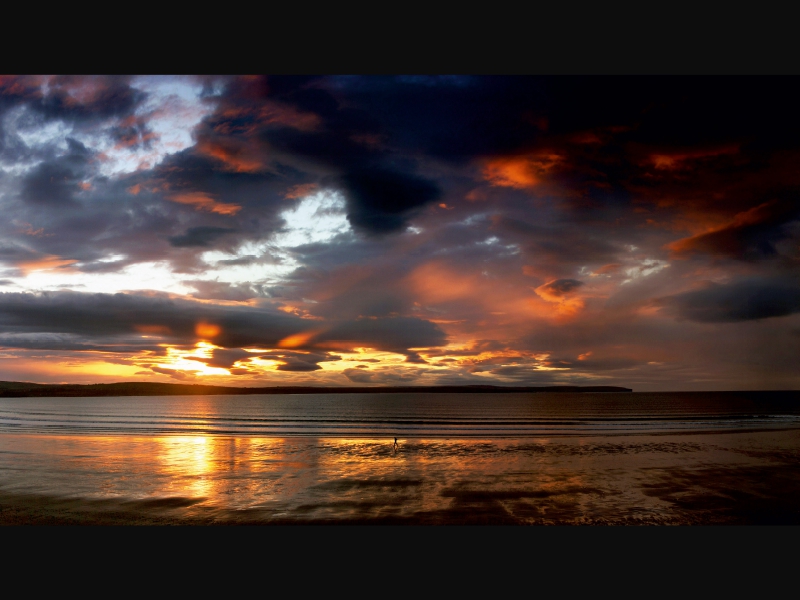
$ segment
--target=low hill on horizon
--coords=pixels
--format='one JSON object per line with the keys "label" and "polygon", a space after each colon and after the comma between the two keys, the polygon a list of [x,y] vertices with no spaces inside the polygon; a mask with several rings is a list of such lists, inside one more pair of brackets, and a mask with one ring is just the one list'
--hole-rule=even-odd
{"label": "low hill on horizon", "polygon": [[297,386],[244,387],[144,382],[124,382],[105,384],[44,384],[25,382],[0,381],[0,397],[74,397],[97,396],[147,396],[170,395],[240,395],[263,394],[364,393],[474,393],[597,392],[632,392],[633,389],[615,386],[506,386],[484,385],[444,386],[375,386],[353,387]]}

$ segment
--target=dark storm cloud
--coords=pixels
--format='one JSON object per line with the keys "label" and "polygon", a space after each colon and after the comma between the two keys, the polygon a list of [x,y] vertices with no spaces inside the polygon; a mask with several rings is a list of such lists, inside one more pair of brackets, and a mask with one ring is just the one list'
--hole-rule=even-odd
{"label": "dark storm cloud", "polygon": [[170,244],[175,247],[209,247],[219,238],[224,235],[235,231],[235,229],[218,227],[201,226],[188,229],[185,234],[177,236],[173,236],[169,238]]}
{"label": "dark storm cloud", "polygon": [[258,257],[251,255],[247,255],[234,259],[226,259],[217,261],[217,265],[234,266],[243,266],[252,264],[258,261]]}
{"label": "dark storm cloud", "polygon": [[555,177],[564,189],[597,204],[630,203],[632,190],[648,189],[697,175],[684,169],[677,178],[668,170],[649,169],[643,163],[663,154],[675,166],[692,167],[706,147],[705,156],[728,156],[720,146],[735,145],[736,163],[708,164],[706,169],[736,172],[743,169],[762,169],[769,153],[794,145],[800,130],[794,117],[794,105],[800,94],[798,82],[791,78],[749,80],[745,78],[581,77],[474,77],[456,81],[423,82],[400,78],[329,78],[316,85],[326,87],[353,112],[354,108],[370,115],[370,132],[407,154],[465,163],[484,158],[530,156],[538,152],[559,157]]}
{"label": "dark storm cloud", "polygon": [[[78,261],[75,268],[89,272],[113,271],[138,262],[170,260],[176,268],[185,272],[204,267],[199,258],[201,252],[214,248],[233,252],[245,240],[258,240],[280,229],[282,222],[275,214],[286,205],[249,213],[245,219],[198,209],[194,206],[169,200],[160,192],[150,192],[140,185],[141,175],[116,181],[93,178],[90,189],[84,190],[74,177],[66,182],[53,177],[52,183],[44,164],[27,175],[28,184],[24,191],[29,195],[41,193],[15,209],[16,221],[25,223],[29,233],[23,237],[22,226],[7,224],[6,229],[20,239],[25,246],[39,253]],[[73,210],[42,210],[46,202],[53,206],[60,201]]]}
{"label": "dark storm cloud", "polygon": [[367,169],[347,172],[342,179],[348,193],[349,204],[348,221],[357,229],[373,233],[383,233],[400,230],[406,226],[409,218],[415,210],[437,199],[440,195],[440,191],[434,183],[412,175],[379,168]]}
{"label": "dark storm cloud", "polygon": [[75,196],[82,191],[81,185],[89,174],[89,164],[91,157],[91,152],[81,143],[71,138],[67,138],[68,149],[66,154],[40,164],[29,173],[24,176],[22,183],[22,198],[27,202],[44,206],[63,209],[77,204]]}
{"label": "dark storm cloud", "polygon": [[800,312],[800,286],[796,281],[764,280],[746,280],[724,285],[713,284],[708,288],[684,293],[661,299],[660,302],[679,317],[693,321],[711,323],[724,323],[762,319],[784,316]]}
{"label": "dark storm cloud", "polygon": [[192,373],[188,373],[184,371],[181,371],[173,369],[168,369],[156,366],[151,366],[150,369],[154,372],[159,374],[166,375],[177,380],[183,381],[188,380],[194,380],[195,378]]}
{"label": "dark storm cloud", "polygon": [[228,369],[234,366],[235,363],[259,355],[238,349],[217,349],[212,350],[212,358],[197,358],[196,361],[204,363],[211,367],[223,368]]}
{"label": "dark storm cloud", "polygon": [[[234,248],[240,241],[266,238],[281,227],[280,212],[288,207],[284,195],[292,185],[315,182],[342,189],[346,199],[348,220],[357,231],[375,235],[400,230],[446,194],[452,182],[425,174],[428,158],[465,165],[494,156],[514,156],[546,149],[562,156],[565,169],[555,178],[568,190],[573,188],[590,197],[603,188],[587,184],[583,174],[618,191],[597,198],[593,209],[602,228],[587,236],[587,227],[568,221],[525,234],[513,232],[513,218],[498,216],[497,229],[528,240],[525,251],[551,263],[550,273],[562,276],[589,261],[600,265],[614,262],[619,248],[602,231],[612,227],[607,210],[610,202],[630,202],[627,189],[655,190],[672,171],[646,168],[637,162],[659,152],[672,153],[674,165],[694,165],[698,159],[682,159],[674,152],[697,143],[716,145],[751,135],[737,159],[756,164],[766,150],[783,147],[782,137],[758,128],[759,118],[776,120],[763,99],[778,91],[777,112],[785,117],[793,87],[783,80],[763,81],[764,97],[755,97],[741,81],[724,79],[712,85],[693,79],[667,81],[657,78],[408,78],[274,77],[254,80],[227,78],[217,109],[196,129],[197,145],[168,157],[158,166],[130,177],[116,189],[98,190],[90,211],[103,217],[102,250],[128,255],[128,263],[169,257],[170,247],[183,250],[174,257],[181,269],[190,269],[188,249],[203,250],[223,240],[222,236],[190,235],[186,229],[236,228],[238,233],[224,236],[227,247]],[[98,115],[119,115],[118,138],[143,143],[148,134],[146,123],[130,112],[142,99],[133,92],[125,92],[126,79],[89,79],[91,92],[78,97]],[[24,195],[35,203],[75,202],[83,173],[64,159],[44,162],[25,184]],[[53,238],[32,240],[44,252],[90,262],[87,249],[70,248],[63,236],[76,232],[74,247],[86,237],[71,220]],[[169,201],[170,194],[205,193],[219,203],[243,207],[237,215],[221,215]],[[66,78],[52,82],[51,114],[67,114],[66,91],[78,80]],[[714,109],[718,105],[726,116],[744,97],[749,110],[738,110],[742,127],[732,133]],[[745,246],[767,253],[778,235],[755,232]],[[599,143],[571,143],[568,136],[592,131]],[[139,185],[143,190],[139,196],[126,198],[123,190]],[[705,172],[695,168],[678,172],[683,178]],[[41,94],[29,86],[18,101]],[[640,178],[646,171],[660,182],[656,186]],[[728,204],[747,210],[752,206],[735,199]],[[131,210],[143,226],[132,229]],[[157,230],[163,242],[153,243]],[[120,210],[110,208],[109,197]],[[661,117],[671,126],[660,126]]]}
{"label": "dark storm cloud", "polygon": [[10,261],[22,259],[29,259],[35,257],[36,253],[32,252],[28,249],[22,248],[15,246],[0,246],[0,260],[6,261]]}
{"label": "dark storm cloud", "polygon": [[124,354],[146,351],[163,355],[163,349],[151,340],[143,339],[136,339],[135,335],[127,338],[95,343],[87,341],[77,334],[53,333],[0,333],[0,347],[19,349],[62,351],[77,351],[108,352]]}
{"label": "dark storm cloud", "polygon": [[144,182],[144,187],[169,189],[170,195],[178,193],[195,192],[205,193],[221,202],[250,206],[254,208],[273,205],[286,209],[283,194],[289,185],[301,182],[292,177],[292,173],[277,174],[263,169],[240,170],[204,152],[202,145],[197,145],[168,156],[150,172],[141,175],[137,178]]}
{"label": "dark storm cloud", "polygon": [[[37,165],[19,177],[5,175],[1,192],[12,192],[21,201],[16,206],[10,203],[11,195],[6,193],[6,206],[17,221],[29,224],[25,234],[20,226],[6,227],[6,233],[19,237],[33,254],[77,261],[73,268],[88,272],[116,271],[137,262],[170,260],[180,272],[193,272],[204,266],[197,256],[211,247],[232,251],[244,240],[261,240],[281,228],[279,213],[288,207],[282,195],[290,181],[269,172],[238,172],[224,168],[194,147],[171,155],[155,167],[108,179],[97,172],[107,157],[89,150],[75,139],[67,138],[67,151],[62,150],[63,141],[30,135],[29,148],[17,132],[3,132],[3,140],[12,162],[36,159]],[[154,138],[146,116],[134,114],[147,95],[131,87],[129,78],[90,77],[6,78],[0,82],[0,108],[17,107],[24,109],[15,116],[14,127],[27,134],[35,134],[45,121],[56,120],[76,132],[114,143],[116,149],[147,148]],[[204,206],[180,203],[180,193],[206,194],[212,200]],[[246,209],[244,220],[234,214],[241,208]]]}
{"label": "dark storm cloud", "polygon": [[282,371],[306,372],[320,370],[321,368],[318,363],[322,362],[337,361],[341,358],[337,355],[325,352],[297,352],[282,350],[264,353],[259,355],[265,359],[274,360],[278,362],[277,370]]}
{"label": "dark storm cloud", "polygon": [[[274,77],[264,81],[231,83],[222,98],[218,113],[208,118],[198,134],[201,150],[223,162],[228,170],[257,172],[264,169],[288,175],[293,169],[308,173],[313,178],[321,178],[342,189],[347,201],[347,216],[354,228],[369,234],[381,234],[404,229],[416,210],[440,197],[438,184],[417,175],[414,158],[393,155],[380,146],[381,125],[370,116],[371,106],[355,109],[344,106],[335,96],[320,86],[321,81],[310,78],[288,78]],[[261,104],[261,111],[252,108]]]}
{"label": "dark storm cloud", "polygon": [[296,349],[312,349],[315,343],[333,344],[344,349],[361,346],[407,353],[409,348],[443,344],[446,336],[435,324],[414,318],[369,319],[328,323],[320,333],[318,323],[269,308],[245,306],[214,305],[169,297],[127,294],[95,294],[64,291],[40,294],[22,293],[0,293],[0,334],[69,334],[82,337],[82,341],[107,342],[137,334],[156,335],[165,341],[176,344],[191,344],[207,335],[197,328],[200,324],[213,325],[218,331],[210,338],[214,344],[226,348],[260,347],[275,348],[288,336],[306,333],[309,340]]}
{"label": "dark storm cloud", "polygon": [[37,133],[38,127],[57,120],[80,131],[89,131],[98,126],[106,125],[109,120],[117,119],[127,125],[111,125],[111,132],[118,142],[131,146],[133,131],[131,125],[136,122],[140,144],[145,143],[153,136],[144,123],[134,118],[134,113],[147,97],[146,93],[131,86],[129,77],[91,76],[0,76],[0,154],[10,162],[52,159],[57,152],[51,147],[29,146],[20,135],[22,131],[3,127],[2,118],[10,109],[22,108],[23,112],[17,114],[16,128],[28,133]]}
{"label": "dark storm cloud", "polygon": [[533,224],[518,218],[510,218],[499,215],[493,219],[493,229],[511,241],[519,243],[525,251],[525,256],[530,258],[546,273],[554,274],[575,272],[579,267],[587,265],[602,265],[616,262],[621,250],[621,242],[614,243],[603,229],[611,229],[610,225],[603,223],[588,223],[583,228],[572,223],[563,221],[550,224]]}
{"label": "dark storm cloud", "polygon": [[[114,185],[94,179],[91,191],[79,191],[78,197],[73,196],[75,187],[60,190],[66,194],[66,204],[59,205],[59,210],[47,210],[48,204],[29,202],[14,208],[17,218],[5,226],[7,233],[15,236],[33,257],[45,255],[76,261],[75,268],[89,272],[114,271],[133,263],[150,260],[163,260],[168,257],[170,247],[167,238],[178,230],[178,218],[151,203],[132,203],[128,195],[115,189]],[[38,181],[44,186],[50,186],[49,178]],[[22,255],[13,260],[21,261],[32,260]],[[121,256],[108,260],[114,254]],[[60,210],[67,207],[71,210]]]}
{"label": "dark storm cloud", "polygon": [[145,148],[149,149],[152,145],[153,140],[158,137],[150,128],[144,117],[135,117],[131,116],[121,121],[120,125],[115,126],[110,128],[109,133],[110,137],[120,146],[130,149]]}
{"label": "dark storm cloud", "polygon": [[386,369],[370,371],[358,368],[346,369],[342,372],[351,382],[356,383],[381,384],[405,384],[410,383],[418,379],[424,372],[423,370],[414,371],[406,370],[402,372],[398,372]]}
{"label": "dark storm cloud", "polygon": [[628,369],[642,365],[647,361],[633,359],[626,357],[610,357],[604,358],[584,357],[569,359],[549,358],[541,363],[546,366],[560,368],[569,368],[571,372],[583,372],[590,373],[602,371],[610,371]]}
{"label": "dark storm cloud", "polygon": [[446,343],[446,337],[443,331],[435,324],[424,320],[411,317],[391,317],[387,318],[369,318],[333,323],[331,327],[319,336],[319,341],[326,341],[342,344],[346,346],[362,345],[379,349],[407,353],[409,348],[439,346]]}
{"label": "dark storm cloud", "polygon": [[732,221],[712,231],[676,241],[669,246],[678,256],[696,254],[720,255],[742,260],[767,258],[777,254],[775,244],[792,236],[784,226],[793,220],[800,218],[800,191],[795,191],[792,198],[781,201],[770,201],[735,215]]}
{"label": "dark storm cloud", "polygon": [[111,117],[122,118],[130,116],[146,97],[145,93],[129,85],[130,77],[96,76],[92,77],[80,76],[57,76],[48,80],[47,91],[28,95],[31,100],[30,107],[40,112],[49,119],[59,119],[67,121],[85,122],[106,120]]}
{"label": "dark storm cloud", "polygon": [[401,77],[365,77],[361,78],[331,78],[323,82],[335,96],[341,96],[348,104],[368,113],[375,125],[372,132],[386,135],[392,144],[447,160],[461,162],[480,156],[504,153],[526,147],[536,138],[544,125],[542,107],[547,101],[546,83],[543,79],[519,77],[482,77],[439,79],[435,81]]}
{"label": "dark storm cloud", "polygon": [[404,362],[408,363],[423,364],[427,364],[429,363],[416,352],[407,352],[406,358]]}
{"label": "dark storm cloud", "polygon": [[539,289],[548,293],[549,295],[559,297],[566,296],[584,284],[582,281],[571,279],[560,279],[548,283],[545,285],[540,287]]}

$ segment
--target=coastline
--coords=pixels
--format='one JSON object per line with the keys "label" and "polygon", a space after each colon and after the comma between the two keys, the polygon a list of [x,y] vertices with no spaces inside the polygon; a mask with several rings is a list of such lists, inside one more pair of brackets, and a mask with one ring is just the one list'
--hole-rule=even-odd
{"label": "coastline", "polygon": [[563,393],[616,393],[633,392],[630,388],[614,386],[506,386],[484,385],[449,386],[372,386],[352,387],[290,386],[256,387],[211,386],[207,385],[136,382],[127,382],[107,384],[40,384],[25,382],[0,381],[0,398],[27,397],[98,397],[123,396],[202,395],[305,394],[355,394],[378,393]]}

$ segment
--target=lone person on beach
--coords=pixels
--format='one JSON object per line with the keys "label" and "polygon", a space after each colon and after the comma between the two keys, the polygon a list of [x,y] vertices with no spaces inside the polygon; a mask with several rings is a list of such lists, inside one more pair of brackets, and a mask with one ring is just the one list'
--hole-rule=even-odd
{"label": "lone person on beach", "polygon": [[394,440],[394,444],[393,449],[395,452],[397,448],[397,439],[395,436]]}

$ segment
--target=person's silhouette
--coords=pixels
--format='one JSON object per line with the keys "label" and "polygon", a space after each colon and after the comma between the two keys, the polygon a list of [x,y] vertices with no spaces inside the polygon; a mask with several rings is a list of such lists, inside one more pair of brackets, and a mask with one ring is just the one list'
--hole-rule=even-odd
{"label": "person's silhouette", "polygon": [[394,440],[394,444],[393,449],[395,452],[397,448],[397,439],[395,436]]}

